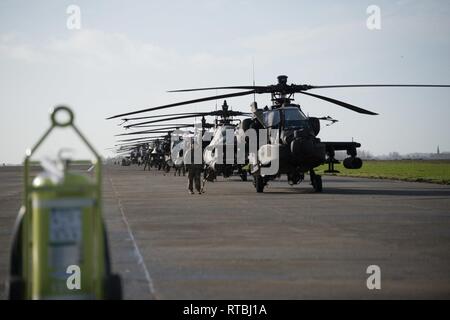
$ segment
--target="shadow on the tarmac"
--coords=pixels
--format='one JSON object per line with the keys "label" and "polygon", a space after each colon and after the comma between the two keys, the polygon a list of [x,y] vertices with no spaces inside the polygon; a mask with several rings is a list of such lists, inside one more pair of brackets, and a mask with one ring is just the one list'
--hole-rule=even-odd
{"label": "shadow on the tarmac", "polygon": [[314,194],[321,195],[319,194],[338,195],[368,195],[407,196],[412,197],[416,196],[433,197],[450,197],[450,189],[435,188],[419,189],[373,189],[351,188],[342,188],[338,187],[336,188],[324,186],[322,193],[317,193],[311,188],[306,187],[302,188],[294,187],[283,187],[267,188],[264,192],[264,194],[272,194],[276,195],[285,194]]}
{"label": "shadow on the tarmac", "polygon": [[371,189],[359,189],[361,188],[355,189],[347,188],[343,189],[337,188],[324,188],[323,192],[328,194],[357,195],[381,195],[404,196],[427,196],[432,197],[441,196],[450,197],[450,190],[445,190],[434,188],[436,189],[425,189],[427,190],[422,189],[410,190],[412,189],[406,190],[385,190],[379,189],[375,190]]}

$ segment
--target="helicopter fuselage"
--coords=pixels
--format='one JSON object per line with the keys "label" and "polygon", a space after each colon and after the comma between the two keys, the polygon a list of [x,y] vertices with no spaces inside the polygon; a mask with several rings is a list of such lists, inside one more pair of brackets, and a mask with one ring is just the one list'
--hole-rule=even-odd
{"label": "helicopter fuselage", "polygon": [[[334,154],[335,150],[346,150],[350,157],[345,160],[344,165],[352,169],[357,169],[361,167],[362,161],[356,157],[356,149],[360,144],[353,142],[323,142],[317,136],[320,131],[320,123],[318,118],[305,116],[299,105],[290,104],[277,105],[255,115],[248,128],[242,128],[241,133],[249,129],[263,130],[267,137],[263,141],[258,134],[257,152],[247,154],[252,172],[257,182],[262,184],[261,191],[267,182],[283,174],[287,175],[290,184],[296,184],[303,180],[305,173],[309,172],[312,180],[320,179],[320,190],[321,186],[320,176],[316,176],[314,172],[315,168],[327,162],[335,164]],[[241,135],[240,140],[245,139]]]}
{"label": "helicopter fuselage", "polygon": [[[260,145],[258,149],[258,161],[262,167],[277,163],[278,165],[277,175],[295,172],[306,172],[324,163],[326,156],[326,150],[325,146],[320,139],[316,137],[316,133],[313,129],[308,117],[303,113],[298,105],[289,105],[269,110],[263,113],[265,127],[271,130],[267,130],[268,136],[268,144]],[[276,152],[275,148],[279,151]]]}

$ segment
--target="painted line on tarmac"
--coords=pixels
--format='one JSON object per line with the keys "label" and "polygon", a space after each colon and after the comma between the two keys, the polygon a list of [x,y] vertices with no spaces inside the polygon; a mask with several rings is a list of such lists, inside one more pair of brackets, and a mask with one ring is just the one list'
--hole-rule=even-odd
{"label": "painted line on tarmac", "polygon": [[134,236],[130,226],[126,217],[124,209],[118,192],[114,185],[112,178],[110,177],[109,179],[113,190],[116,197],[119,209],[121,213],[123,222],[125,223],[126,227],[134,248],[135,253],[138,259],[138,265],[141,265],[148,285],[149,290],[152,296],[157,300],[157,297],[152,278],[151,277],[142,255],[137,244]]}

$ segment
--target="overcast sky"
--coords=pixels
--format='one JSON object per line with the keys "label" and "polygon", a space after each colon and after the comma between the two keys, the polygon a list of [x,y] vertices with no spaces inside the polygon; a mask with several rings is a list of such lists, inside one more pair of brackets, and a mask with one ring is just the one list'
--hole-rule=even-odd
{"label": "overcast sky", "polygon": [[[49,125],[48,110],[53,106],[64,102],[76,111],[76,123],[103,156],[112,155],[105,149],[114,145],[115,135],[121,131],[116,121],[105,121],[106,116],[199,96],[203,93],[171,94],[164,92],[169,89],[224,85],[250,85],[252,81],[252,58],[255,62],[256,85],[274,84],[278,74],[287,74],[290,82],[301,84],[416,83],[435,83],[450,84],[450,1],[297,1],[206,0],[188,1],[122,1],[118,0],[50,1],[0,0],[0,162],[17,163],[21,161],[25,151]],[[438,144],[442,151],[450,151],[450,89],[331,89],[314,91],[378,112],[378,116],[361,115],[309,97],[297,96],[297,101],[308,115],[320,116],[329,115],[341,121],[323,129],[320,136],[324,140],[354,140],[361,142],[364,149],[378,155],[394,151],[402,153],[435,151]],[[77,156],[85,156],[73,137],[58,132],[49,143],[49,150],[60,145],[77,149]],[[81,8],[81,30],[67,29],[67,7],[73,3]],[[373,4],[381,8],[381,30],[369,30],[366,25],[368,6]],[[209,111],[215,107],[213,102],[174,108],[170,112]],[[253,96],[227,100],[234,110],[248,111]],[[260,95],[256,97],[260,107],[269,103],[269,97]]]}

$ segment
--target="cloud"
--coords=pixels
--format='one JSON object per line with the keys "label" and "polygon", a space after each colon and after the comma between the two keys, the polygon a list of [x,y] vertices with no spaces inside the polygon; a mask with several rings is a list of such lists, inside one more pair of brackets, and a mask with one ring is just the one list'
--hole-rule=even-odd
{"label": "cloud", "polygon": [[53,55],[60,56],[64,56],[78,63],[98,68],[110,68],[124,65],[154,69],[160,69],[172,64],[178,58],[175,53],[155,45],[137,41],[133,41],[123,34],[115,33],[109,33],[97,30],[81,30],[67,39],[54,41],[49,44],[46,49]]}
{"label": "cloud", "polygon": [[[383,47],[384,51],[388,50],[392,51],[404,44],[411,46],[411,50],[416,48],[418,41],[430,45],[448,45],[450,39],[445,31],[450,27],[450,21],[448,17],[450,6],[446,5],[442,8],[428,5],[428,3],[405,0],[394,6],[382,6],[382,29],[378,31],[367,30],[366,23],[367,16],[363,10],[360,16],[349,19],[344,23],[325,24],[307,27],[301,24],[293,28],[276,29],[269,32],[245,37],[240,37],[237,41],[237,45],[257,54],[272,62],[284,58],[300,57],[311,58],[322,56],[328,58],[332,55],[344,54],[356,57],[361,54],[369,56],[371,50]],[[408,14],[403,14],[406,9]]]}
{"label": "cloud", "polygon": [[339,48],[339,51],[332,52],[335,54],[344,51],[351,47],[353,50],[358,47],[356,40],[364,37],[363,33],[367,31],[365,28],[364,20],[360,23],[356,22],[338,25],[328,25],[312,27],[300,27],[292,29],[282,29],[276,30],[263,34],[238,39],[238,45],[252,52],[257,53],[259,58],[262,58],[268,62],[278,61],[284,58],[294,58],[313,59],[319,56],[330,57],[330,48]]}
{"label": "cloud", "polygon": [[0,57],[5,58],[27,62],[31,62],[36,61],[37,56],[35,52],[32,47],[24,43],[19,42],[18,35],[10,33],[8,34],[0,34]]}
{"label": "cloud", "polygon": [[125,68],[166,71],[176,70],[181,67],[187,67],[196,70],[201,69],[206,70],[212,68],[225,68],[236,64],[236,59],[232,57],[220,56],[202,51],[187,55],[170,48],[165,48],[154,44],[131,39],[124,34],[116,33],[110,33],[98,30],[83,29],[72,32],[66,39],[55,39],[35,45],[22,41],[17,35],[0,35],[0,56],[24,62],[46,64],[63,64],[75,67],[90,68],[104,70],[118,69]]}

